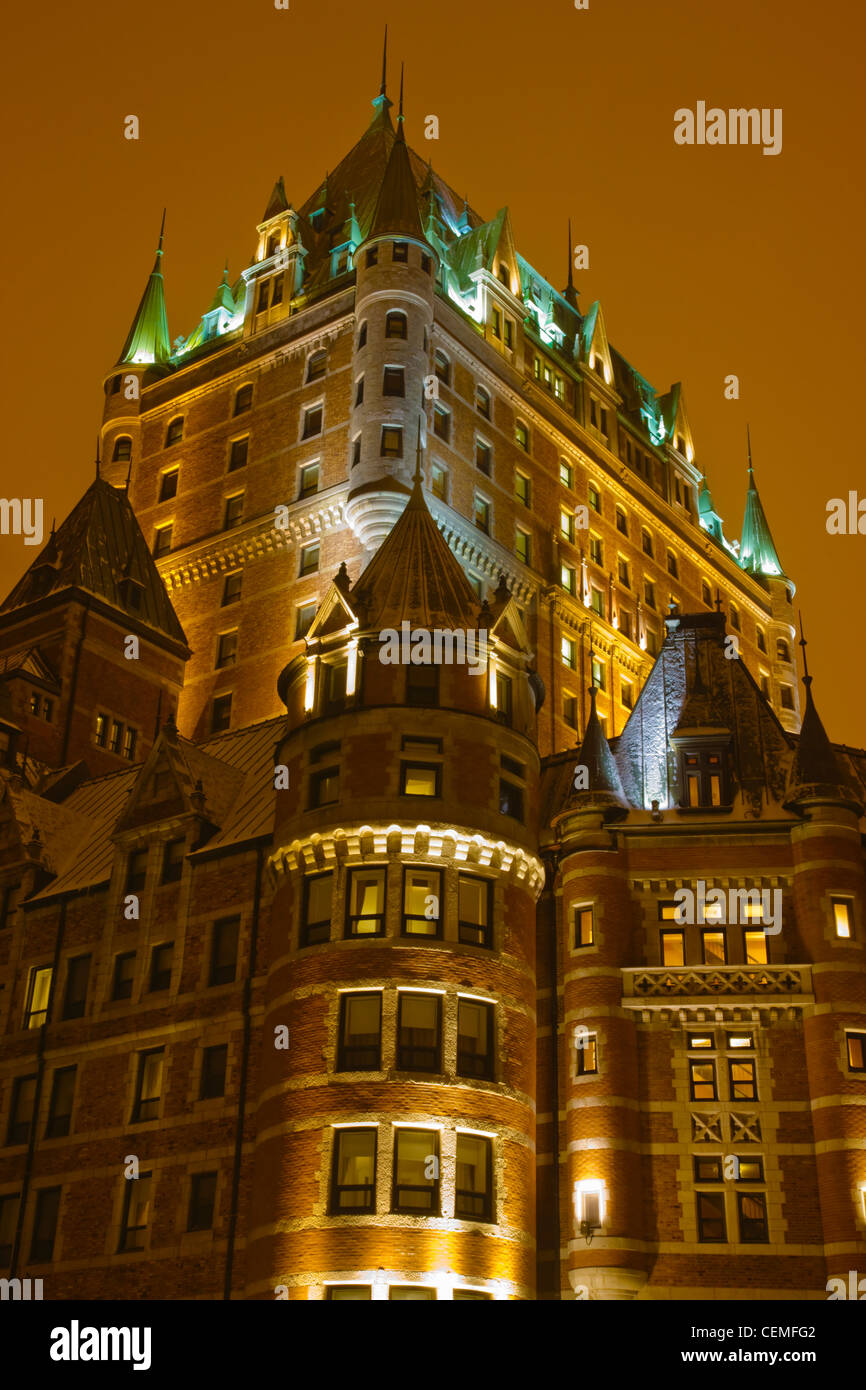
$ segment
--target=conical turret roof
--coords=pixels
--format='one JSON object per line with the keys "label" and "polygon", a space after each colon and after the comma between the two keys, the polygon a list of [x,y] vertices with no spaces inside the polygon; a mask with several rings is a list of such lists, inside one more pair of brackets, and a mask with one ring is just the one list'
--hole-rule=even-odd
{"label": "conical turret roof", "polygon": [[788,780],[785,805],[792,806],[803,803],[828,801],[845,805],[859,812],[863,809],[837,758],[816,708],[811,693],[812,678],[807,674],[803,681],[806,691],[806,703],[801,729]]}
{"label": "conical turret roof", "polygon": [[397,135],[392,145],[380,188],[369,234],[370,238],[386,235],[403,235],[419,241],[425,241],[418,204],[418,191],[403,133],[402,114],[398,121]]}
{"label": "conical turret roof", "polygon": [[752,573],[781,576],[783,572],[755,483],[749,439],[748,452],[749,461],[748,472],[749,481],[739,555],[739,562],[742,568]]}
{"label": "conical turret roof", "polygon": [[163,219],[154,265],[117,364],[146,365],[161,365],[169,359],[170,347],[161,264],[163,249],[165,213]]}

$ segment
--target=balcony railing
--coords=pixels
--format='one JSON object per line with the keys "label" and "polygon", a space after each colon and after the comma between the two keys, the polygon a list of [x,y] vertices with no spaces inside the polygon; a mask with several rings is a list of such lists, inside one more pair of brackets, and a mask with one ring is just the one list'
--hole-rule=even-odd
{"label": "balcony railing", "polygon": [[793,996],[812,996],[811,968],[807,965],[769,965],[747,966],[728,966],[628,968],[623,970],[623,997],[638,999],[695,996],[770,995]]}

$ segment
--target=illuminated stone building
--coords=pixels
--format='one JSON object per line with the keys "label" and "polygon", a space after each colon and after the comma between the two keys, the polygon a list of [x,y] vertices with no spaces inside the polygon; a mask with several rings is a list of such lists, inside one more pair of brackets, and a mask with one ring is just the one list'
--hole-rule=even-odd
{"label": "illuminated stone building", "polygon": [[[866,891],[862,842],[866,754],[829,744],[807,686],[801,729],[790,579],[782,572],[751,473],[740,546],[724,538],[677,386],[659,394],[610,345],[599,305],[581,311],[571,274],[561,295],[520,256],[506,208],[486,223],[406,143],[382,83],[368,131],[297,212],[279,179],[258,228],[254,262],[232,283],[227,272],[195,331],[169,344],[160,252],[120,358],[107,377],[101,469],[0,609],[0,1275],[43,1277],[46,1298],[542,1299],[826,1297],[826,1282],[866,1255]],[[685,889],[699,906],[689,922],[674,918]]]}

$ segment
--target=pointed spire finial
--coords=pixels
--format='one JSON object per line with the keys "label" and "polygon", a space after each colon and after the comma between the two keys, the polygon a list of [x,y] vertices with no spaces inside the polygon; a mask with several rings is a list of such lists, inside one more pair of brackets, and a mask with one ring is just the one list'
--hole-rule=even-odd
{"label": "pointed spire finial", "polygon": [[747,422],[747,441],[748,463],[748,472],[751,480],[753,476],[753,471],[750,432],[750,426]]}
{"label": "pointed spire finial", "polygon": [[807,689],[811,686],[812,678],[808,671],[806,652],[807,642],[804,635],[802,616],[801,610],[798,610],[798,617],[800,629],[800,638],[799,645],[801,646],[803,654],[803,665],[804,671],[803,682]]}
{"label": "pointed spire finial", "polygon": [[96,447],[95,470],[95,475],[98,480],[100,477],[100,438],[97,433]]}
{"label": "pointed spire finial", "polygon": [[416,460],[416,466],[413,481],[414,486],[420,489],[422,481],[421,448],[421,420],[419,415],[417,431]]}
{"label": "pointed spire finial", "polygon": [[404,93],[404,64],[401,63],[398,116],[398,139],[404,139],[403,131],[404,113],[403,109]]}
{"label": "pointed spire finial", "polygon": [[384,33],[383,53],[382,62],[382,73],[379,97],[386,97],[387,69],[387,49],[388,27],[386,22]]}
{"label": "pointed spire finial", "polygon": [[162,217],[160,231],[154,266],[154,271],[160,271],[160,262],[163,255],[164,232],[165,228],[166,210],[164,207]]}
{"label": "pointed spire finial", "polygon": [[567,286],[570,291],[574,291],[573,274],[572,237],[572,227],[571,220],[569,217],[568,222],[568,275]]}

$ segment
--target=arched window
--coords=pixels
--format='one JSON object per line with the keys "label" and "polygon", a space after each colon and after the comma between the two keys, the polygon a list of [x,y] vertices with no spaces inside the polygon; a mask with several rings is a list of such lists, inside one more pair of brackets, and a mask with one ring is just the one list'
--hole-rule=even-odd
{"label": "arched window", "polygon": [[184,417],[180,416],[175,418],[169,423],[166,436],[166,446],[170,446],[181,440],[183,436]]}
{"label": "arched window", "polygon": [[777,660],[790,664],[791,659],[789,646],[787,641],[782,638],[777,638],[776,645],[776,650]]}
{"label": "arched window", "polygon": [[386,316],[386,329],[385,334],[386,338],[392,338],[407,339],[407,317],[404,312],[396,311],[389,311]]}
{"label": "arched window", "polygon": [[116,438],[112,457],[113,461],[128,461],[131,459],[132,441],[130,436],[121,435]]}

